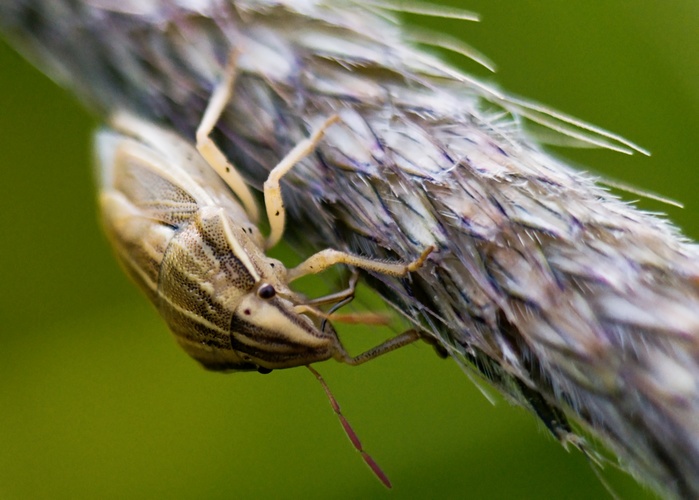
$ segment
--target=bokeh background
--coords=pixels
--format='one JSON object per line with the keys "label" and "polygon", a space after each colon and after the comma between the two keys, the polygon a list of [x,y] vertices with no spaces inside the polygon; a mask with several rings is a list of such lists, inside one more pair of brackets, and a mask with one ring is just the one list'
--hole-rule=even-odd
{"label": "bokeh background", "polygon": [[[90,137],[99,120],[0,41],[0,494],[0,498],[324,498],[389,497],[347,442],[318,385],[305,369],[289,370],[266,375],[223,375],[205,372],[178,349],[153,309],[123,276],[98,228],[90,156]],[[622,0],[470,0],[454,4],[483,14],[481,24],[406,16],[409,22],[460,37],[489,55],[499,65],[498,75],[489,78],[511,92],[531,98],[621,134],[653,151],[650,158],[590,150],[555,150],[584,168],[684,202],[684,210],[642,199],[641,208],[666,212],[693,240],[699,237],[698,167],[699,163],[699,4],[693,0],[666,2],[629,2]],[[356,369],[329,362],[319,366],[366,446],[395,483],[392,498],[590,498],[607,494],[580,453],[566,453],[529,414],[502,401],[493,407],[453,362],[439,360],[427,345],[407,348]],[[604,474],[622,498],[653,497],[624,475],[608,468]],[[340,329],[355,352],[378,335]],[[459,56],[447,55],[449,60],[481,75],[485,74]]]}

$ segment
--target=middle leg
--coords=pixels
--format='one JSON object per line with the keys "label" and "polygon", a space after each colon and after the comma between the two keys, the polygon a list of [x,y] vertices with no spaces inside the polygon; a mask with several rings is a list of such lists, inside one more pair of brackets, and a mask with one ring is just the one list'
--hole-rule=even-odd
{"label": "middle leg", "polygon": [[332,249],[326,249],[315,254],[299,265],[289,270],[287,276],[289,282],[293,281],[305,275],[319,273],[334,265],[343,264],[354,266],[366,270],[397,277],[402,277],[418,269],[422,266],[429,255],[436,247],[430,246],[415,260],[409,263],[404,263],[386,262],[364,257],[362,257]]}

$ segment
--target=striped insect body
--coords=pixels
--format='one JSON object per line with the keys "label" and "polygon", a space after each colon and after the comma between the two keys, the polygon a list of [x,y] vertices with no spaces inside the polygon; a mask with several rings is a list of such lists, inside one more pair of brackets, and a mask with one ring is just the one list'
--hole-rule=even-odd
{"label": "striped insect body", "polygon": [[214,91],[197,133],[196,146],[174,133],[128,113],[116,113],[109,128],[98,134],[97,145],[101,188],[100,201],[104,228],[127,272],[154,303],[183,349],[208,369],[231,371],[257,370],[265,373],[275,369],[306,365],[331,358],[357,365],[421,338],[416,331],[407,331],[356,357],[348,355],[328,319],[361,321],[376,319],[376,315],[344,315],[323,313],[319,305],[343,303],[354,295],[354,283],[342,292],[310,300],[293,291],[288,284],[302,276],[320,272],[339,263],[389,275],[404,276],[422,266],[432,247],[411,263],[386,263],[330,249],[322,250],[291,270],[265,254],[283,235],[285,214],[279,181],[294,165],[316,149],[327,128],[339,121],[339,116],[331,116],[304,141],[298,144],[271,172],[264,186],[264,198],[271,229],[266,239],[257,228],[257,208],[251,192],[239,174],[209,137],[231,96],[236,68],[231,62],[222,82]]}
{"label": "striped insect body", "polygon": [[[278,242],[284,231],[285,213],[279,180],[299,161],[314,150],[327,128],[339,120],[337,116],[330,117],[306,140],[301,142],[273,169],[264,185],[265,204],[271,229],[266,239],[257,228],[258,211],[251,191],[209,136],[231,96],[236,68],[231,64],[221,85],[215,89],[197,133],[196,148],[177,134],[127,113],[116,113],[110,127],[97,135],[101,211],[104,227],[124,268],[155,305],[183,349],[207,369],[222,371],[257,371],[264,374],[279,369],[306,365],[323,387],[350,440],[383,485],[392,486],[386,475],[365,451],[321,376],[309,364],[332,358],[355,366],[420,339],[420,333],[411,329],[356,357],[349,356],[328,319],[369,322],[377,316],[341,315],[332,313],[353,298],[356,276],[346,290],[309,301],[289,288],[289,282],[306,275],[320,272],[339,263],[399,277],[419,269],[434,248],[427,248],[415,261],[406,264],[382,262],[330,249],[323,250],[290,270],[279,261],[266,256],[265,250]],[[318,306],[334,303],[330,313],[323,313]]]}

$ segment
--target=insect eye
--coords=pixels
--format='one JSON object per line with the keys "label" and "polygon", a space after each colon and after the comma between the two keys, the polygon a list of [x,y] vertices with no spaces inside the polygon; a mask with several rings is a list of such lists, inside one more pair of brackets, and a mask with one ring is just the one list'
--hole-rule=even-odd
{"label": "insect eye", "polygon": [[258,366],[257,369],[258,373],[263,374],[268,374],[272,372],[272,369],[262,367]]}
{"label": "insect eye", "polygon": [[276,291],[272,285],[268,284],[265,284],[259,288],[258,292],[258,296],[263,299],[269,299],[275,296],[276,295]]}

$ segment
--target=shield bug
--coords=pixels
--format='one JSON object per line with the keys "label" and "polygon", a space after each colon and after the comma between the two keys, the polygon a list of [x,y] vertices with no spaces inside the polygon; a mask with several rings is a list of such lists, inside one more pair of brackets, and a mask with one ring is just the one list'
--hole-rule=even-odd
{"label": "shield bug", "polygon": [[[331,249],[320,251],[290,270],[264,253],[282,238],[286,218],[279,181],[292,167],[315,149],[327,129],[340,119],[336,115],[329,118],[295,148],[271,171],[264,185],[264,201],[271,229],[266,239],[257,228],[258,210],[249,187],[209,136],[231,97],[235,78],[235,57],[231,58],[222,82],[215,88],[196,134],[196,147],[183,137],[129,113],[116,113],[110,127],[100,132],[97,139],[100,186],[100,203],[104,227],[124,268],[154,304],[185,351],[208,369],[224,371],[258,371],[264,374],[276,369],[304,366],[331,358],[355,366],[419,339],[421,334],[411,329],[357,356],[349,356],[327,319],[340,319],[344,316],[320,311],[320,304],[341,304],[353,296],[355,279],[346,290],[309,301],[288,286],[295,279],[342,264],[399,277],[420,268],[433,248],[428,248],[411,263],[383,262]],[[339,411],[333,397],[328,393],[334,408],[356,447],[385,484],[387,480],[361,446]],[[312,371],[327,390],[321,377]]]}

